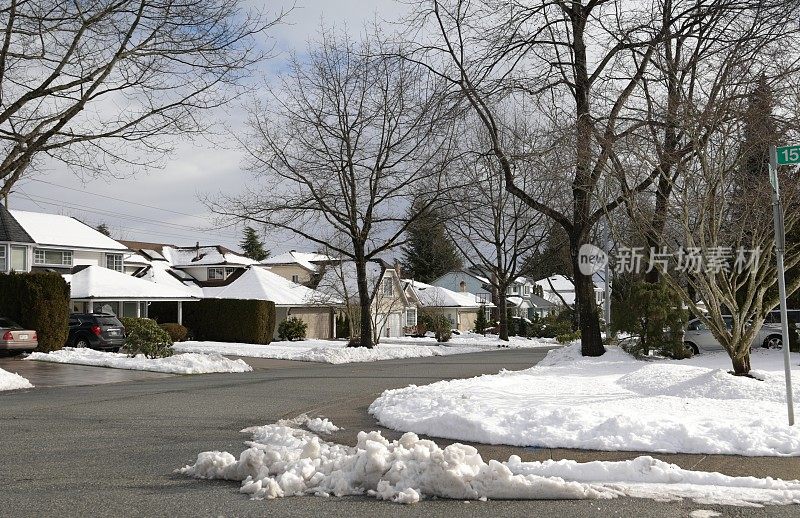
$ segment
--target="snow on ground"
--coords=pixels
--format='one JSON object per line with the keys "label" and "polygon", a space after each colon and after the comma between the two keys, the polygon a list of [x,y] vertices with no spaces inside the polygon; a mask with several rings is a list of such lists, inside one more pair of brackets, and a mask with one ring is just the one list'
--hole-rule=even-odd
{"label": "snow on ground", "polygon": [[[508,445],[613,450],[778,456],[800,456],[800,427],[787,425],[782,356],[781,351],[753,350],[752,364],[760,380],[729,375],[730,361],[725,353],[703,354],[689,360],[639,361],[615,347],[599,358],[580,357],[580,344],[550,351],[542,362],[530,369],[449,381],[385,391],[368,409],[382,425],[395,429],[451,439]],[[793,353],[792,365],[800,364],[800,354]],[[793,367],[794,380],[800,379],[800,369]]]}
{"label": "snow on ground", "polygon": [[496,350],[499,344],[507,345],[511,348],[552,347],[558,344],[553,339],[530,339],[514,337],[508,342],[502,342],[495,336],[484,336],[472,333],[464,333],[455,336],[446,344],[438,344],[434,338],[383,338],[378,346],[372,349],[358,348],[348,348],[346,342],[341,340],[308,340],[292,342],[286,341],[274,342],[267,345],[215,342],[203,342],[191,341],[175,343],[173,349],[179,352],[214,353],[228,355],[319,362],[337,364],[394,359],[437,356],[481,352]]}
{"label": "snow on ground", "polygon": [[732,477],[716,473],[693,471],[646,456],[627,461],[578,463],[570,460],[535,462],[522,462],[518,456],[511,456],[506,462],[484,461],[474,447],[455,443],[442,449],[433,441],[420,439],[413,433],[406,433],[397,441],[389,441],[376,431],[358,433],[357,447],[348,447],[324,441],[312,433],[287,426],[285,421],[275,424],[244,429],[253,436],[238,459],[228,452],[208,451],[199,454],[195,463],[176,471],[192,477],[241,481],[240,492],[259,499],[312,494],[319,496],[369,495],[380,499],[409,504],[427,497],[463,499],[607,499],[625,496],[656,499],[661,501],[688,498],[707,504],[754,506],[773,504],[800,504],[800,482],[768,478]]}
{"label": "snow on ground", "polygon": [[33,388],[33,385],[25,378],[15,373],[0,369],[0,391],[13,390],[27,388]]}
{"label": "snow on ground", "polygon": [[165,358],[150,359],[141,354],[131,357],[123,353],[115,353],[83,348],[68,348],[48,353],[34,352],[24,359],[33,360],[116,368],[120,369],[149,371],[178,374],[196,374],[226,372],[247,372],[253,369],[242,360],[232,360],[217,354],[198,354],[192,353],[178,354]]}

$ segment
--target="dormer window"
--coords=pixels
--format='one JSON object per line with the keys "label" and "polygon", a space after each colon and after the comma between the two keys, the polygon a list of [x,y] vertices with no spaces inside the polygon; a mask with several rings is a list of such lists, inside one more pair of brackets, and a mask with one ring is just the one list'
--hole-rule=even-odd
{"label": "dormer window", "polygon": [[224,280],[234,273],[235,268],[229,267],[221,268],[223,267],[215,267],[213,268],[208,268],[208,280]]}
{"label": "dormer window", "polygon": [[382,292],[384,296],[393,296],[394,292],[394,287],[392,278],[384,278],[382,284]]}
{"label": "dormer window", "polygon": [[35,265],[54,266],[73,266],[73,251],[67,250],[35,249],[33,262]]}
{"label": "dormer window", "polygon": [[123,270],[123,254],[106,254],[106,268],[120,272],[124,271]]}

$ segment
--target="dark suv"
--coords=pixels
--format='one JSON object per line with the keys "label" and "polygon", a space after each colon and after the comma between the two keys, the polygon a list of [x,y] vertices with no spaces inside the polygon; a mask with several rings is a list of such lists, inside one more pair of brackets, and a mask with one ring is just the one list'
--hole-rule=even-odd
{"label": "dark suv", "polygon": [[116,352],[125,345],[125,328],[114,314],[106,313],[76,313],[69,316],[69,333],[66,346],[77,347],[89,347],[95,349],[101,349]]}

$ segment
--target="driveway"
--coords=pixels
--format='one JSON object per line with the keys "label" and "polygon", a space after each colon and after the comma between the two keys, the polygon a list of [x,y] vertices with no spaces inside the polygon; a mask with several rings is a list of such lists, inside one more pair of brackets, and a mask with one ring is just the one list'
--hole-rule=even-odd
{"label": "driveway", "polygon": [[[414,506],[401,506],[364,497],[334,498],[297,497],[268,501],[252,501],[238,492],[239,483],[195,480],[173,475],[173,470],[193,461],[199,451],[218,449],[237,454],[244,449],[241,429],[318,409],[354,435],[361,428],[376,428],[363,411],[364,405],[384,389],[512,369],[527,368],[544,357],[544,350],[506,350],[463,355],[340,365],[272,361],[255,361],[255,373],[193,376],[166,376],[94,386],[47,387],[0,394],[0,419],[3,441],[0,447],[0,509],[6,514],[17,516],[84,516],[105,515],[144,516],[268,516],[415,516],[490,515],[513,516],[549,515],[574,516],[686,516],[694,509],[717,509],[728,514],[755,516],[796,516],[796,507],[761,509],[718,508],[685,501],[668,503],[634,499],[606,501],[497,501],[468,503],[445,500],[424,501]],[[553,454],[542,450],[524,450],[527,458]],[[502,447],[494,451],[501,456],[507,453]],[[768,468],[774,459],[765,461]]]}

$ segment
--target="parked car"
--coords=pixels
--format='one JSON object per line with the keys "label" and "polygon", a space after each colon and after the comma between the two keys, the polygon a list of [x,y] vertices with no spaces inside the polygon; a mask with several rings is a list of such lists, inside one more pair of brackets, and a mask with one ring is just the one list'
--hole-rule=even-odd
{"label": "parked car", "polygon": [[67,341],[67,346],[82,348],[88,348],[107,350],[117,352],[124,346],[126,341],[125,328],[116,316],[110,313],[76,313],[69,316],[69,333]]}
{"label": "parked car", "polygon": [[[684,334],[684,344],[696,354],[707,351],[716,351],[725,350],[722,346],[716,339],[709,328],[700,319],[692,319],[688,324]],[[750,347],[759,347],[780,348],[782,343],[780,325],[767,321],[756,335]],[[732,326],[732,316],[725,315],[723,318],[729,330]]]}
{"label": "parked car", "polygon": [[33,350],[38,346],[38,338],[35,330],[27,330],[8,318],[0,317],[0,351],[17,352]]}

